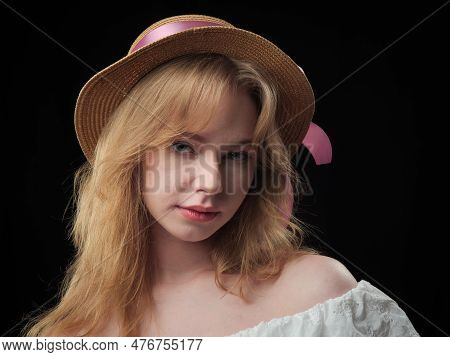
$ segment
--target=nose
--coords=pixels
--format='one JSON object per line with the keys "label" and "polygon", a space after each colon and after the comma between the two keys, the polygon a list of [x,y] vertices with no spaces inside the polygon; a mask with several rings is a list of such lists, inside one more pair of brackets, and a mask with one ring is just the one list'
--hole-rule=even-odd
{"label": "nose", "polygon": [[201,154],[196,166],[195,189],[198,190],[202,190],[209,194],[216,194],[222,192],[222,182],[220,164],[220,160],[218,159],[214,150],[208,150],[202,156]]}

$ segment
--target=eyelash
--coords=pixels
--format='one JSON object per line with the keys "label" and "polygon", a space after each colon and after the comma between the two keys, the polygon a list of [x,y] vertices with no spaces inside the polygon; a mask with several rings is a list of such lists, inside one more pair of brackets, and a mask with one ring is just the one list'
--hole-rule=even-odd
{"label": "eyelash", "polygon": [[[243,155],[241,159],[231,160],[234,161],[247,160],[248,158],[248,153],[245,151],[242,151],[238,152],[230,152],[227,154],[239,154]],[[188,143],[179,141],[177,141],[173,143],[172,142],[171,147],[175,147],[177,145],[183,145],[188,146],[191,150],[192,148]],[[179,152],[175,150],[176,154],[177,153]]]}

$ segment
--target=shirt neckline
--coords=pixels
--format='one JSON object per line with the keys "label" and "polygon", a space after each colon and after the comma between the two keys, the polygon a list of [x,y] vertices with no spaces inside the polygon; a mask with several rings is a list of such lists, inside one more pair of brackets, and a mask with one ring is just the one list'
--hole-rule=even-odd
{"label": "shirt neckline", "polygon": [[296,313],[279,317],[276,317],[272,319],[262,321],[255,325],[238,331],[224,337],[238,337],[237,335],[245,332],[249,332],[250,330],[254,330],[264,325],[268,325],[272,324],[279,323],[284,320],[285,321],[291,318],[297,318],[307,314],[323,305],[328,304],[333,301],[336,301],[342,299],[347,296],[358,290],[364,289],[368,287],[373,287],[367,280],[361,279],[354,288],[351,289],[339,296],[332,298],[330,298],[320,303],[314,305],[306,310]]}

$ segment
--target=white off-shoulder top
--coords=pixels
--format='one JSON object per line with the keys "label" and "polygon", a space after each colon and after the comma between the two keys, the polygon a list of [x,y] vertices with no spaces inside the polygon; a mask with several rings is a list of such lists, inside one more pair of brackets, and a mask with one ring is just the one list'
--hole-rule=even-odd
{"label": "white off-shoulder top", "polygon": [[406,314],[393,299],[380,290],[364,280],[360,280],[355,287],[338,297],[332,298],[315,305],[307,310],[298,313],[261,322],[256,326],[239,331],[226,337],[289,337],[302,336],[309,337],[316,336],[341,337],[364,336],[393,336],[420,337]]}

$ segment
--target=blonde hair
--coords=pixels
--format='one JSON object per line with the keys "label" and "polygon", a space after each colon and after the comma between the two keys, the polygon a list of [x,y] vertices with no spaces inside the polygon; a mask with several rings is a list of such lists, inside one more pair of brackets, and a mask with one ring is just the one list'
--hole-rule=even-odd
{"label": "blonde hair", "polygon": [[[289,180],[296,192],[301,180],[291,163],[291,154],[279,135],[277,122],[278,88],[266,79],[255,64],[218,54],[191,54],[175,58],[157,67],[140,80],[112,114],[98,141],[91,164],[87,161],[75,173],[73,198],[76,208],[69,233],[77,252],[68,267],[60,289],[56,306],[30,319],[21,332],[26,336],[94,336],[99,333],[113,311],[119,315],[119,336],[139,336],[139,327],[145,306],[153,306],[151,285],[154,267],[149,259],[149,227],[153,221],[142,199],[140,168],[144,152],[151,148],[165,147],[188,128],[192,132],[205,126],[212,119],[219,102],[227,90],[244,89],[252,98],[258,109],[258,116],[254,138],[260,151],[255,176],[256,181],[265,184],[250,191],[236,213],[229,221],[211,236],[212,252],[211,258],[215,268],[215,284],[228,293],[238,295],[225,286],[222,274],[238,274],[239,297],[246,300],[251,278],[258,280],[277,277],[288,260],[304,254],[320,254],[317,250],[305,246],[304,239],[312,230],[292,214],[286,220],[281,209],[288,201],[287,189]],[[273,182],[273,177],[280,178],[278,183]]]}

